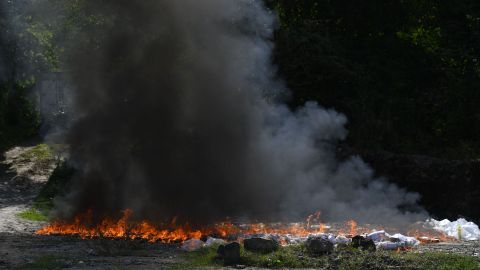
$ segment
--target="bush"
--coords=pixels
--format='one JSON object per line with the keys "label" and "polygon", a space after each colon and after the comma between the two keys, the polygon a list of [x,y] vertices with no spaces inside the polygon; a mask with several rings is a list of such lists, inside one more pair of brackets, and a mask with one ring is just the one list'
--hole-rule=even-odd
{"label": "bush", "polygon": [[37,135],[37,132],[40,125],[40,117],[35,105],[27,96],[29,90],[33,88],[34,84],[31,82],[25,82],[21,83],[5,83],[0,85],[0,150],[3,150],[11,146]]}
{"label": "bush", "polygon": [[53,200],[56,196],[60,196],[66,193],[68,185],[74,174],[76,170],[71,167],[65,162],[61,162],[55,169],[46,184],[42,189],[37,197],[35,198],[33,207],[39,211],[41,211],[44,215],[48,215],[48,212],[52,209],[53,205]]}
{"label": "bush", "polygon": [[289,104],[293,107],[301,106],[308,100],[315,100],[324,106],[334,108],[346,114],[350,120],[348,128],[350,132],[348,143],[356,148],[371,150],[384,150],[406,154],[421,154],[449,158],[478,158],[480,154],[480,91],[480,51],[476,45],[480,40],[480,5],[478,1],[466,0],[457,5],[450,1],[416,0],[397,1],[387,0],[352,1],[340,0],[266,0],[269,5],[277,10],[281,22],[275,38],[275,60],[279,67],[279,71],[293,93]]}

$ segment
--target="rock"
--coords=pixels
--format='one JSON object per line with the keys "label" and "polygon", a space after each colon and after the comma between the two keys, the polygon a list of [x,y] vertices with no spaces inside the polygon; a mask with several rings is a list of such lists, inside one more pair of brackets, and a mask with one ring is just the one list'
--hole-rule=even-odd
{"label": "rock", "polygon": [[217,253],[222,260],[223,260],[225,265],[235,265],[239,263],[240,261],[240,244],[236,242],[232,242],[232,243],[225,245],[220,245],[217,250]]}
{"label": "rock", "polygon": [[312,253],[317,254],[328,254],[332,252],[334,248],[334,247],[333,243],[329,241],[329,240],[322,237],[311,237],[307,240],[306,244],[307,250]]}
{"label": "rock", "polygon": [[366,250],[375,251],[376,249],[376,247],[374,242],[372,239],[368,239],[362,236],[359,236],[359,235],[352,238],[352,247],[359,249]]}
{"label": "rock", "polygon": [[348,238],[344,236],[337,236],[334,241],[335,243],[340,244],[347,244],[351,242],[351,239]]}
{"label": "rock", "polygon": [[98,256],[98,252],[93,249],[88,249],[87,252],[88,255],[93,256]]}
{"label": "rock", "polygon": [[267,253],[269,253],[278,250],[279,246],[278,242],[272,240],[261,238],[252,238],[248,239],[245,239],[243,243],[246,250],[254,252]]}
{"label": "rock", "polygon": [[216,238],[208,237],[205,242],[205,246],[208,247],[210,247],[216,245],[222,245],[226,244],[226,242],[225,240]]}

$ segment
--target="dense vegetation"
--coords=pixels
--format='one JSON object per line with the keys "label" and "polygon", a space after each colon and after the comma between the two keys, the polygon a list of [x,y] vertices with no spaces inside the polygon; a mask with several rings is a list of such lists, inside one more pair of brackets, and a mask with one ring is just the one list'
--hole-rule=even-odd
{"label": "dense vegetation", "polygon": [[273,0],[268,3],[277,10],[281,20],[280,28],[276,36],[276,58],[281,74],[293,91],[292,106],[303,104],[307,100],[313,99],[325,106],[335,108],[349,116],[349,144],[357,148],[429,155],[452,158],[478,158],[480,151],[480,107],[478,103],[480,99],[480,2],[475,0],[448,1],[428,0],[370,0],[366,1],[324,0]]}
{"label": "dense vegetation", "polygon": [[48,56],[53,57],[54,52],[52,43],[49,39],[48,31],[44,29],[39,29],[23,5],[17,5],[12,2],[2,3],[0,5],[0,150],[21,142],[36,135],[40,122],[39,116],[31,97],[31,91],[35,84],[36,77],[43,72],[50,70],[52,61]]}
{"label": "dense vegetation", "polygon": [[[350,120],[348,144],[359,149],[386,150],[398,153],[422,154],[450,158],[478,158],[480,151],[480,108],[477,104],[480,99],[480,2],[473,0],[450,1],[428,0],[370,0],[366,1],[326,0],[264,0],[278,14],[280,23],[275,38],[275,60],[280,74],[292,91],[290,105],[295,108],[308,100],[315,100],[326,107],[332,107],[346,114]],[[37,7],[25,8],[19,4],[0,11],[0,118],[0,147],[33,135],[39,121],[26,95],[40,73],[61,69],[60,60],[66,50],[66,39],[74,39],[77,27],[90,27],[93,31],[107,20],[95,16],[94,12],[84,9],[85,0],[45,0],[26,3]],[[9,25],[13,15],[16,26]]]}

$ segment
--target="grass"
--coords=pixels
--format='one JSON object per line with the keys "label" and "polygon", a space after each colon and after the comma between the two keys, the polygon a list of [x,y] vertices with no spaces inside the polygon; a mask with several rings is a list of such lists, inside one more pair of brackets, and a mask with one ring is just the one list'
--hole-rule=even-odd
{"label": "grass", "polygon": [[432,270],[476,270],[480,269],[480,260],[474,257],[467,256],[455,254],[450,254],[437,252],[433,253],[426,253],[422,254],[414,253],[405,253],[400,257],[410,263],[421,265],[421,269]]}
{"label": "grass", "polygon": [[49,219],[45,214],[33,207],[29,209],[24,211],[17,214],[17,217],[27,220],[41,222],[46,221],[50,220]]}
{"label": "grass", "polygon": [[[247,251],[242,247],[241,252],[241,260],[240,264],[255,267],[280,268],[288,267],[289,268],[316,267],[324,266],[329,257],[317,257],[303,256],[307,252],[303,246],[290,246],[281,248],[277,251],[269,254],[260,254]],[[185,255],[184,263],[180,264],[177,269],[193,268],[198,267],[218,267],[222,266],[222,262],[217,257],[217,251],[218,246],[213,247],[204,248],[194,252],[190,252]]]}
{"label": "grass", "polygon": [[[391,269],[414,270],[476,270],[480,269],[480,260],[474,257],[436,252],[436,253],[395,252],[385,251],[370,252],[347,249],[324,256],[317,256],[309,255],[303,246],[296,246],[282,247],[278,251],[268,254],[259,254],[241,250],[241,260],[240,264],[250,267],[261,267],[277,269],[288,268],[314,268],[346,270],[364,269],[369,270],[384,270]],[[177,266],[177,269],[193,268],[198,267],[219,267],[223,264],[217,259],[216,248],[212,247],[189,253],[185,255],[185,262]]]}
{"label": "grass", "polygon": [[50,160],[54,158],[54,154],[50,146],[46,144],[40,144],[26,151],[20,155],[20,158],[24,160],[29,160],[40,163],[43,162]]}
{"label": "grass", "polygon": [[185,257],[182,263],[175,266],[173,269],[183,269],[201,267],[218,267],[222,266],[221,262],[216,259],[217,255],[216,251],[219,246],[213,246],[215,247],[203,248],[194,252],[185,253]]}

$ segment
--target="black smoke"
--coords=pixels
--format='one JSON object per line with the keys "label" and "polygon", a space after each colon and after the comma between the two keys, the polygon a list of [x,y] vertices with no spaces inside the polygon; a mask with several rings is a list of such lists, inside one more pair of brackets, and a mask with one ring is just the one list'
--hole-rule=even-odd
{"label": "black smoke", "polygon": [[165,220],[177,216],[179,222],[198,224],[222,220],[227,217],[269,220],[297,219],[320,209],[325,219],[333,221],[355,218],[361,221],[397,222],[401,220],[420,218],[421,214],[401,213],[398,206],[415,206],[418,197],[380,179],[373,179],[373,171],[357,157],[340,163],[335,160],[334,145],[348,134],[345,129],[346,117],[332,110],[326,110],[311,102],[293,112],[280,102],[286,92],[271,63],[272,40],[276,16],[262,5],[262,1],[246,0],[145,0],[141,1],[119,0],[90,0],[85,7],[102,20],[96,29],[84,30],[72,55],[68,70],[75,93],[76,119],[68,135],[73,164],[79,169],[68,195],[57,201],[58,215],[65,218],[90,209],[99,216],[112,216],[127,208],[132,209],[138,219]]}

